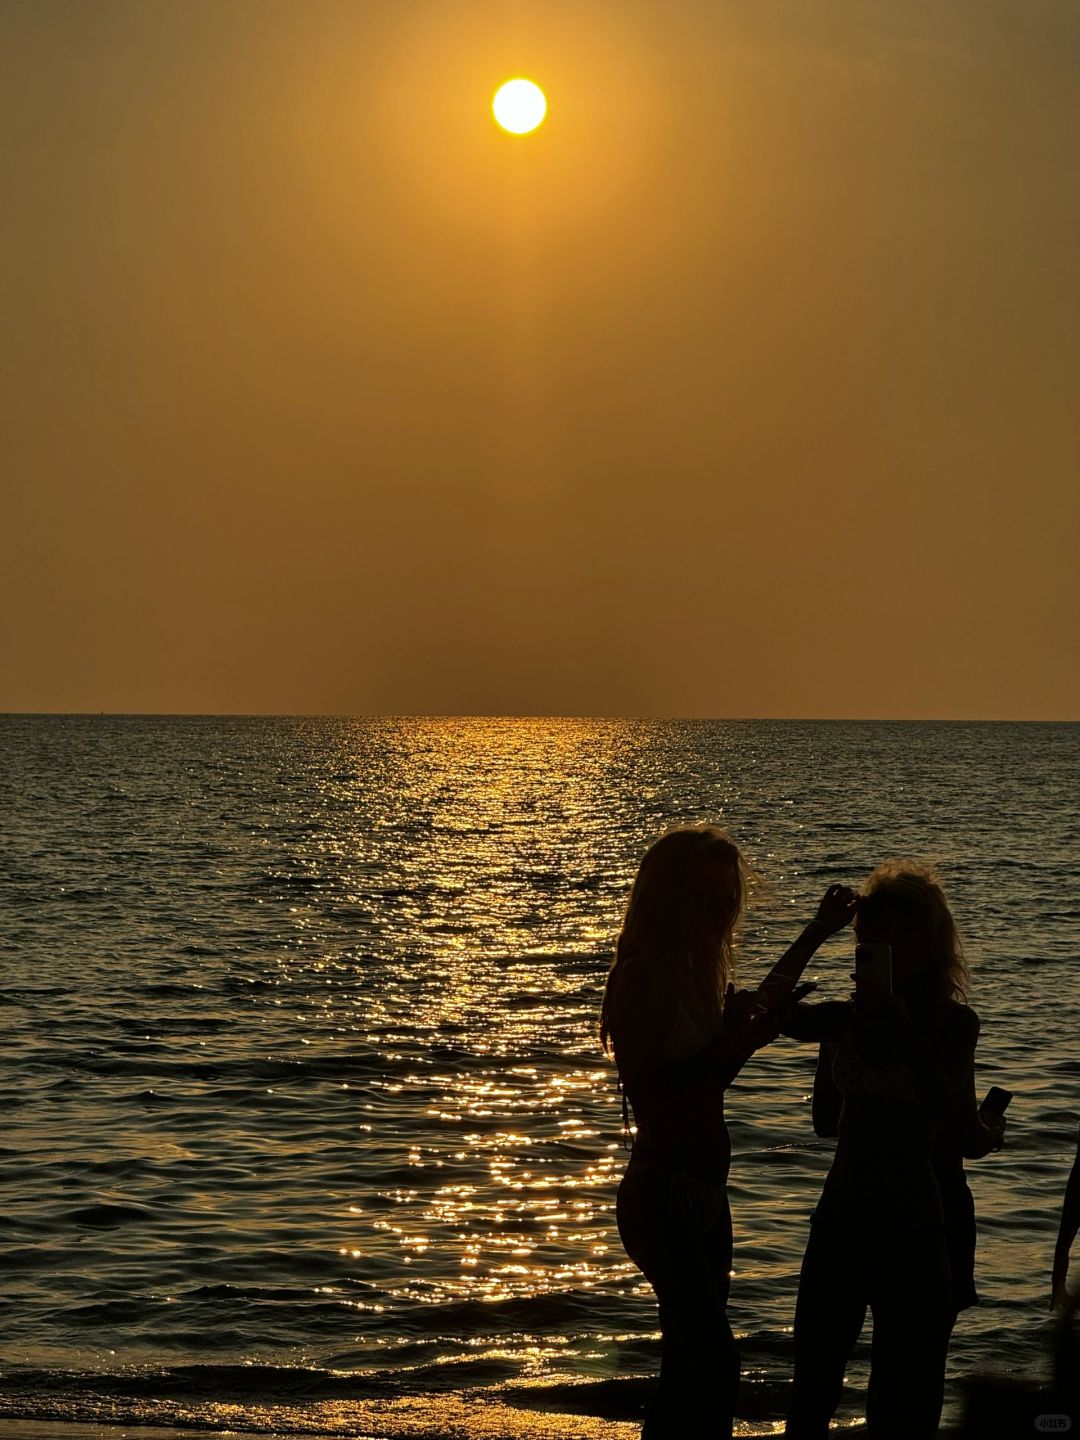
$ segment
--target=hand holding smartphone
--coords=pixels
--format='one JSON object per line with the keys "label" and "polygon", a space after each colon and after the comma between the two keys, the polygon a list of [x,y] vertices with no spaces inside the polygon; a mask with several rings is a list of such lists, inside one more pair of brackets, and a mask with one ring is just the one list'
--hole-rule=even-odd
{"label": "hand holding smartphone", "polygon": [[1013,1097],[1013,1093],[994,1085],[987,1093],[979,1108],[979,1112],[983,1125],[989,1129],[993,1137],[992,1149],[996,1151],[1003,1149],[1006,1124],[1004,1113]]}
{"label": "hand holding smartphone", "polygon": [[979,1106],[980,1112],[998,1116],[1002,1116],[1013,1098],[1013,1093],[997,1086],[992,1086]]}

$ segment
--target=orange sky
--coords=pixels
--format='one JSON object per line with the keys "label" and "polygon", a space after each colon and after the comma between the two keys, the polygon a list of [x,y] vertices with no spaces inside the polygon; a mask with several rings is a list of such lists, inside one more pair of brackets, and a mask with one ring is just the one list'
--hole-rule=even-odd
{"label": "orange sky", "polygon": [[[239,0],[8,0],[0,9],[0,486],[0,710],[1078,718],[1080,393],[1080,6],[1069,0]],[[487,108],[498,82],[520,72],[545,85],[550,119],[534,137],[498,132]]]}

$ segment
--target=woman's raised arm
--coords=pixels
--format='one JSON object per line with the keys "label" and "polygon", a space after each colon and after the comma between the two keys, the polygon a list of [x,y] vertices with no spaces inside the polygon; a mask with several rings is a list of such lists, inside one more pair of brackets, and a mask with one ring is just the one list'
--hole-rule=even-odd
{"label": "woman's raised arm", "polygon": [[784,1007],[808,963],[822,943],[850,923],[854,917],[858,898],[856,892],[848,886],[834,885],[827,890],[818,907],[817,913],[765,978],[758,991],[761,1000],[769,1009],[774,1010]]}

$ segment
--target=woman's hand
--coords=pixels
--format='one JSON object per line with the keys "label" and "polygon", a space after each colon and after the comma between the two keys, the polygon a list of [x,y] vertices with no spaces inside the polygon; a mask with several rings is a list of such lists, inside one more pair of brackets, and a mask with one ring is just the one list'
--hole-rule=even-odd
{"label": "woman's hand", "polygon": [[819,904],[818,910],[811,924],[826,938],[838,932],[851,922],[854,917],[859,896],[852,888],[841,885],[834,885],[829,887]]}
{"label": "woman's hand", "polygon": [[774,1040],[779,1034],[785,1006],[770,1007],[759,990],[736,990],[733,985],[728,985],[723,1012],[723,1028],[733,1048],[748,1055]]}
{"label": "woman's hand", "polygon": [[979,1110],[979,1119],[983,1126],[991,1133],[993,1139],[990,1149],[994,1151],[999,1151],[1004,1148],[1004,1141],[1006,1126],[1006,1117],[992,1112]]}

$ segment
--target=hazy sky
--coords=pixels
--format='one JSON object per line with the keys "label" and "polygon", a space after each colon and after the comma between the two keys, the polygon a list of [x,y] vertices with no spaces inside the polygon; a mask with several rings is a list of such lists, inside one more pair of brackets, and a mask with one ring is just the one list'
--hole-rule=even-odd
{"label": "hazy sky", "polygon": [[[1080,718],[1078,550],[1080,477],[1080,5],[1074,0],[60,0],[0,2],[0,709],[1028,718]],[[520,72],[547,89],[549,121],[526,139],[497,131],[488,106],[498,82]]]}

